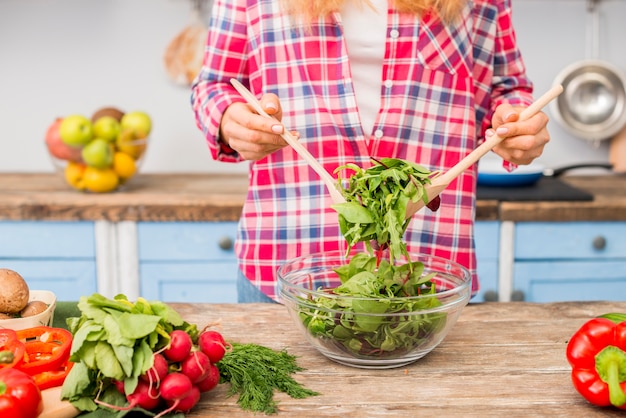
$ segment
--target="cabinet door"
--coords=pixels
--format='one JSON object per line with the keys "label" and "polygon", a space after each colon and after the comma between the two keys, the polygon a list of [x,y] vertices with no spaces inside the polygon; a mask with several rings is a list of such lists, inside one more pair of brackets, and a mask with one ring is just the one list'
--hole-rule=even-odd
{"label": "cabinet door", "polygon": [[493,300],[497,299],[498,285],[498,267],[499,245],[499,233],[500,231],[499,222],[495,221],[482,221],[476,222],[475,229],[475,240],[477,259],[477,268],[480,284],[480,291],[475,297],[471,299],[471,302],[484,302],[486,296],[488,300]]}
{"label": "cabinet door", "polygon": [[555,261],[515,262],[514,271],[515,289],[523,294],[523,300],[531,302],[584,301],[604,300],[611,301],[624,301],[626,296],[626,260],[618,261]]}
{"label": "cabinet door", "polygon": [[552,223],[529,222],[516,224],[515,233],[515,259],[513,271],[514,289],[525,301],[536,302],[604,300],[623,300],[626,293],[626,222],[574,222]]}
{"label": "cabinet door", "polygon": [[0,267],[9,268],[21,274],[32,290],[49,290],[54,292],[60,301],[76,301],[83,295],[89,295],[97,290],[95,244],[94,226],[92,222],[20,221],[0,221]]}
{"label": "cabinet door", "polygon": [[142,222],[137,225],[140,280],[140,290],[143,297],[170,302],[236,303],[236,281],[238,268],[232,246],[235,239],[237,222]]}

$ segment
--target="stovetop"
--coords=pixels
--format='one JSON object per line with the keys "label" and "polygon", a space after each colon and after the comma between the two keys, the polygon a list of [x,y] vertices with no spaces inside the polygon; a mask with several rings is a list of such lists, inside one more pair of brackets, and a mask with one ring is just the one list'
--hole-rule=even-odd
{"label": "stovetop", "polygon": [[555,177],[543,177],[537,183],[527,186],[478,186],[477,191],[477,198],[484,200],[515,201],[593,201],[593,195],[586,191],[574,187]]}

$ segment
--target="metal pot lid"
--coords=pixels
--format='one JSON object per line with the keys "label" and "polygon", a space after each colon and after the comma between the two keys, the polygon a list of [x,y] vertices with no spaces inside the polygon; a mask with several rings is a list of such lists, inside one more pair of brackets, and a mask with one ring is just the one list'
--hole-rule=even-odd
{"label": "metal pot lid", "polygon": [[552,112],[559,123],[572,135],[585,139],[595,141],[609,139],[620,131],[626,123],[626,79],[623,73],[616,67],[606,62],[598,60],[586,60],[569,65],[560,72],[555,79],[554,84],[561,84],[564,88],[564,93],[551,103]]}

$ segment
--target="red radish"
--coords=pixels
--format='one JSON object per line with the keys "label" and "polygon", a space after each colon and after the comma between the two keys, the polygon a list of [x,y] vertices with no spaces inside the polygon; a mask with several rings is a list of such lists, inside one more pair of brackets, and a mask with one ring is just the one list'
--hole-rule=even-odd
{"label": "red radish", "polygon": [[218,367],[211,363],[209,372],[207,377],[200,381],[195,384],[201,392],[207,392],[213,389],[218,385],[220,378],[220,373]]}
{"label": "red radish", "polygon": [[163,352],[164,356],[171,362],[179,362],[185,359],[189,354],[193,345],[193,342],[189,334],[184,331],[180,330],[175,330],[170,333],[170,342],[167,348]]}
{"label": "red radish", "polygon": [[209,357],[201,351],[192,351],[186,359],[181,364],[181,372],[187,376],[194,383],[195,383],[207,377],[209,373],[209,368],[211,364]]}
{"label": "red radish", "polygon": [[132,407],[136,406],[148,410],[152,410],[156,408],[160,403],[159,394],[157,390],[148,383],[143,381],[139,380],[137,386],[135,390],[131,395],[127,395],[127,399]]}
{"label": "red radish", "polygon": [[[148,410],[153,410],[159,405],[160,400],[158,391],[148,383],[139,379],[136,387],[132,394],[125,396],[129,404],[124,407],[110,404],[97,399],[94,400],[97,404],[102,405],[114,410],[121,411],[126,411],[138,407]],[[117,389],[124,394],[124,382],[115,380],[114,383]]]}
{"label": "red radish", "polygon": [[190,393],[179,401],[168,401],[166,402],[169,407],[173,406],[175,402],[178,402],[176,406],[172,410],[172,412],[181,412],[185,413],[190,411],[198,402],[200,399],[201,394],[199,388],[192,386]]}
{"label": "red radish", "polygon": [[171,372],[162,381],[160,387],[160,393],[162,398],[168,401],[177,401],[187,396],[193,386],[191,380],[185,375],[179,372]]}
{"label": "red radish", "polygon": [[198,338],[198,345],[201,351],[205,353],[209,358],[212,364],[218,363],[222,359],[225,354],[227,345],[222,335],[218,332],[209,330],[201,333]]}
{"label": "red radish", "polygon": [[178,372],[172,372],[165,376],[165,377],[162,381],[159,389],[161,397],[166,401],[169,407],[155,416],[155,418],[159,418],[175,410],[183,399],[187,398],[191,394],[193,389],[193,385],[190,379],[182,373]]}
{"label": "red radish", "polygon": [[153,364],[145,373],[140,376],[140,379],[145,381],[151,384],[151,385],[158,386],[163,378],[167,375],[168,371],[168,363],[165,357],[159,353],[155,353],[153,357]]}

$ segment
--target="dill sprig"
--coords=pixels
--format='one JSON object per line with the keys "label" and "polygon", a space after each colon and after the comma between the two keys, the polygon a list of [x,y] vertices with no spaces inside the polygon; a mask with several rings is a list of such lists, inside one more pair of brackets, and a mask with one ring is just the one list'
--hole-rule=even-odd
{"label": "dill sprig", "polygon": [[230,397],[239,393],[237,403],[242,409],[257,412],[263,412],[267,414],[273,414],[278,412],[277,404],[273,397],[276,389],[296,399],[300,399],[318,395],[318,393],[308,389],[292,378],[292,374],[305,370],[296,364],[296,357],[283,350],[277,351],[270,348],[254,344],[245,344],[233,343],[231,351],[227,352],[223,358],[217,365],[220,371],[221,383],[228,382],[231,386],[228,393]]}

